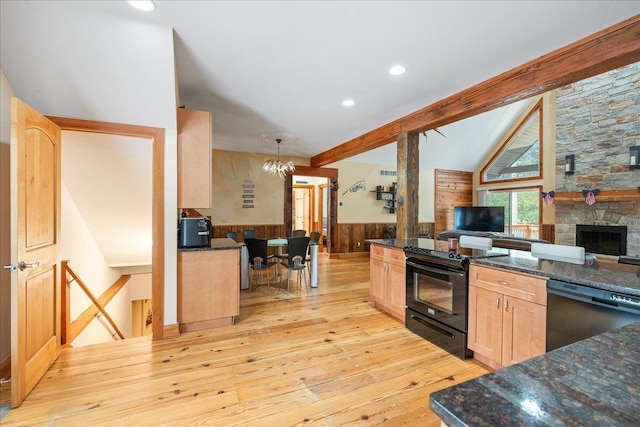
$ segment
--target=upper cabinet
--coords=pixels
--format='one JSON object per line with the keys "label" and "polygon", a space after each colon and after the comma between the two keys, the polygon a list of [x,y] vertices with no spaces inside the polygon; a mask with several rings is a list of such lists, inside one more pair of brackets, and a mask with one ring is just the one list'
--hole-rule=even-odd
{"label": "upper cabinet", "polygon": [[211,160],[212,150],[212,116],[210,112],[179,108],[177,114],[178,140],[178,208],[211,208],[211,174],[212,164]]}

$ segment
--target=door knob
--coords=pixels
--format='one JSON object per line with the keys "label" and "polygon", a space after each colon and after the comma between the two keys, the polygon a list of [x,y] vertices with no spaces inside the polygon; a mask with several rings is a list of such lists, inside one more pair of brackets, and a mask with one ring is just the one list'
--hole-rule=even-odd
{"label": "door knob", "polygon": [[27,263],[23,261],[20,264],[20,269],[23,270],[27,268],[34,268],[39,266],[40,265],[39,261],[36,261],[32,263]]}

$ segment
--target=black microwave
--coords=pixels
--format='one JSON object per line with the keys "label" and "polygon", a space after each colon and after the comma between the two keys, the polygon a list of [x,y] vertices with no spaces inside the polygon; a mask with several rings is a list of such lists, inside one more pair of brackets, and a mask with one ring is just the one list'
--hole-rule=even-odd
{"label": "black microwave", "polygon": [[178,231],[178,246],[181,248],[197,248],[209,246],[210,244],[212,232],[212,225],[210,220],[206,218],[181,218]]}

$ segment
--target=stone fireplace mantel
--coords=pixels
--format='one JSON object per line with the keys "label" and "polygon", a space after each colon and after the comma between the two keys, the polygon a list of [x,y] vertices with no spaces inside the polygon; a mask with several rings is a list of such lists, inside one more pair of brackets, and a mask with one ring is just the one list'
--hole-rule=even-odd
{"label": "stone fireplace mantel", "polygon": [[[637,189],[606,190],[601,190],[599,195],[596,198],[596,202],[612,202],[635,201],[640,200],[640,189],[636,188]],[[555,192],[554,203],[568,203],[585,202],[585,197],[581,191],[575,191],[573,192]]]}

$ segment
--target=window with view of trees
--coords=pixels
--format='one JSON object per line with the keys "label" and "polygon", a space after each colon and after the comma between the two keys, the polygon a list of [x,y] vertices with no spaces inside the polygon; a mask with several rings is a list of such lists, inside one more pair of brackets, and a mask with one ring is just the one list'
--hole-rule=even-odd
{"label": "window with view of trees", "polygon": [[541,164],[542,106],[539,102],[529,113],[512,134],[507,139],[503,145],[481,172],[481,183],[541,178]]}
{"label": "window with view of trees", "polygon": [[505,232],[517,237],[539,239],[540,207],[540,192],[539,188],[488,191],[487,196],[487,201],[489,206],[503,206],[505,209]]}

